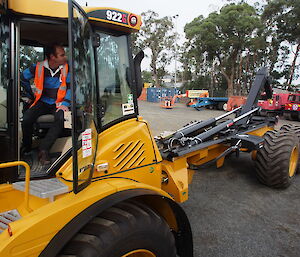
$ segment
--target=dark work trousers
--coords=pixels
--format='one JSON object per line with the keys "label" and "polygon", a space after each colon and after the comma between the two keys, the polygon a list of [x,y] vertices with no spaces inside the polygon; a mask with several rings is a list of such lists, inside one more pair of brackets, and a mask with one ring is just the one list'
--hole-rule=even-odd
{"label": "dark work trousers", "polygon": [[23,136],[23,147],[26,149],[31,149],[33,129],[33,125],[36,121],[41,115],[50,114],[54,114],[54,122],[44,138],[42,140],[40,144],[39,149],[49,151],[51,147],[62,131],[64,127],[64,113],[61,109],[56,113],[56,105],[50,105],[44,102],[38,101],[36,105],[25,111],[23,118],[22,126]]}

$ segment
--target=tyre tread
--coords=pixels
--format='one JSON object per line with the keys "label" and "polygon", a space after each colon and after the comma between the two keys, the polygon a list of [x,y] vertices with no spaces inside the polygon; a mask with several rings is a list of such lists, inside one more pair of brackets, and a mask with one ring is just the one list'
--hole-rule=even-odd
{"label": "tyre tread", "polygon": [[287,188],[291,183],[291,179],[289,176],[289,161],[291,152],[295,145],[299,148],[299,144],[296,135],[292,131],[288,131],[283,129],[278,131],[268,131],[264,136],[265,141],[263,146],[257,153],[257,157],[255,161],[256,174],[259,181],[271,187],[278,188]]}
{"label": "tyre tread", "polygon": [[[159,230],[166,240],[163,246],[170,249],[165,252],[169,252],[164,256],[172,257],[176,256],[175,240],[166,221],[148,206],[138,201],[129,200],[119,203],[103,212],[93,219],[84,227],[80,230],[79,234],[75,235],[72,239],[63,249],[59,256],[62,257],[72,256],[81,257],[108,257],[110,251],[114,248],[110,244],[113,242],[117,242],[123,238],[132,231],[142,229],[146,226],[151,227],[156,231]],[[90,253],[88,256],[87,252]]]}

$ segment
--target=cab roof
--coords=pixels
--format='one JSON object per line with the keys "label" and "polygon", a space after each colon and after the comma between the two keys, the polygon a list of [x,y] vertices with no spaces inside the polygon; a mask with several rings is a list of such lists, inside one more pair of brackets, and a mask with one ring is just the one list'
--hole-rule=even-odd
{"label": "cab roof", "polygon": [[[35,16],[42,16],[54,18],[62,18],[66,19],[68,16],[68,4],[64,2],[60,2],[51,0],[7,0],[8,8],[9,9],[18,14],[28,15]],[[90,20],[97,23],[98,22],[108,25],[112,25],[116,28],[124,28],[128,29],[132,32],[139,30],[141,25],[141,17],[132,13],[122,10],[114,8],[100,7],[82,7],[87,14]]]}

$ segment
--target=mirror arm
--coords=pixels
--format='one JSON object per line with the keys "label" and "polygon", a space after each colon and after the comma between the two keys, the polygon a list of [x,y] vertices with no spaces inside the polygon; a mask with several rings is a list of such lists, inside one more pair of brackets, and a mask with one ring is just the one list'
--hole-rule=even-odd
{"label": "mirror arm", "polygon": [[134,66],[135,76],[136,86],[137,98],[141,95],[143,86],[143,84],[141,76],[141,63],[145,55],[143,51],[142,50],[135,56],[134,61]]}

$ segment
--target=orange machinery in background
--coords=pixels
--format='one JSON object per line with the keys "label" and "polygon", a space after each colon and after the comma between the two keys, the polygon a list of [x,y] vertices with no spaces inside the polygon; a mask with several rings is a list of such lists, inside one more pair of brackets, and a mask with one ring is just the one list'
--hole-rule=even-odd
{"label": "orange machinery in background", "polygon": [[207,97],[209,97],[209,93],[208,90],[187,90],[185,94],[171,96],[163,97],[161,99],[161,103],[160,105],[162,108],[171,109],[173,108],[177,98],[183,98],[185,97],[190,99],[186,105],[188,105],[186,106],[194,104],[194,101],[197,101],[198,98]]}
{"label": "orange machinery in background", "polygon": [[226,106],[224,106],[224,110],[227,111],[232,111],[232,110],[237,108],[240,107],[240,106],[245,104],[247,100],[247,97],[243,96],[230,96],[229,98]]}
{"label": "orange machinery in background", "polygon": [[186,97],[188,97],[190,99],[188,103],[185,105],[189,106],[195,104],[198,100],[198,98],[209,97],[209,93],[208,90],[187,90],[186,93]]}
{"label": "orange machinery in background", "polygon": [[138,99],[139,100],[147,101],[147,88],[143,88],[140,96]]}
{"label": "orange machinery in background", "polygon": [[171,96],[163,97],[161,98],[161,102],[160,106],[163,108],[168,109],[172,109],[174,107],[176,99],[179,98],[186,97],[186,94],[183,94],[179,95],[174,95],[173,97]]}

